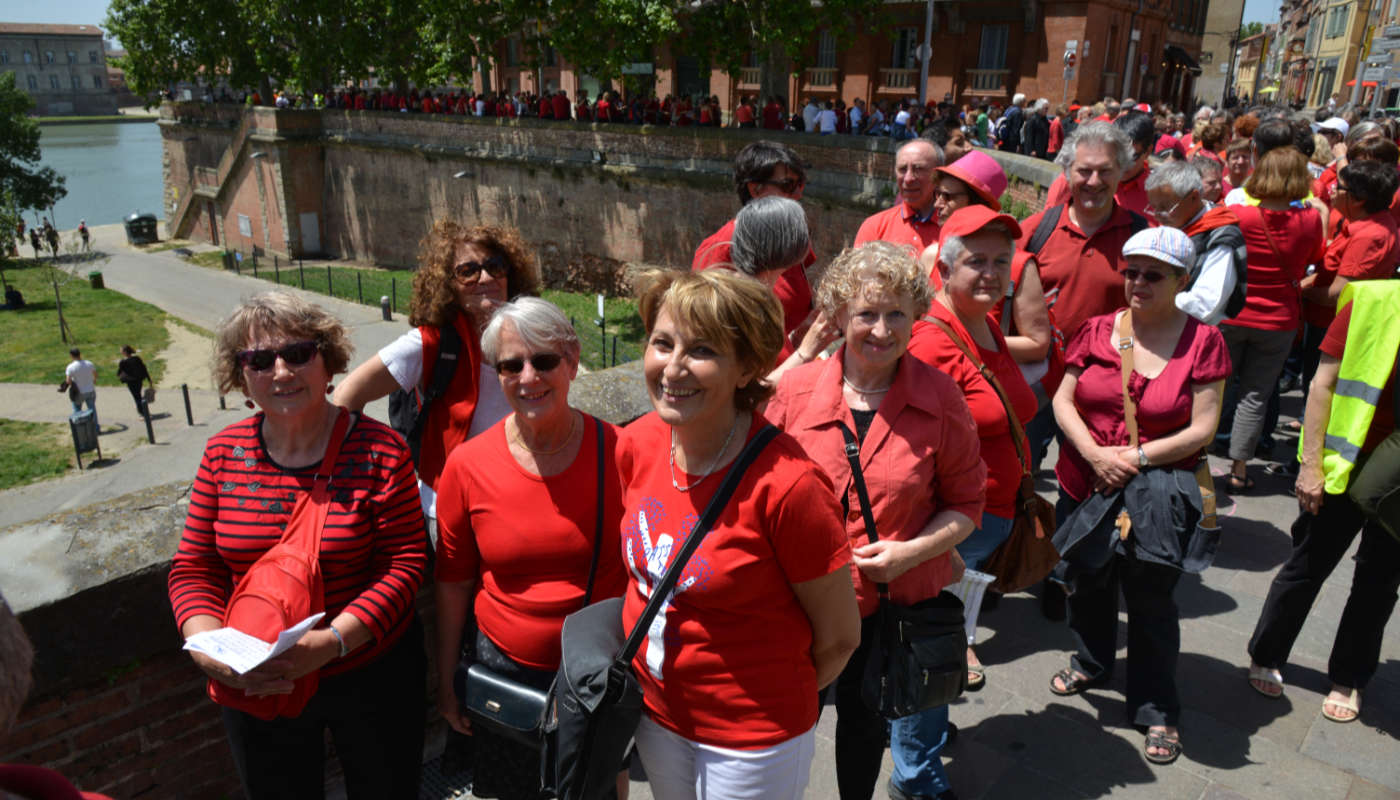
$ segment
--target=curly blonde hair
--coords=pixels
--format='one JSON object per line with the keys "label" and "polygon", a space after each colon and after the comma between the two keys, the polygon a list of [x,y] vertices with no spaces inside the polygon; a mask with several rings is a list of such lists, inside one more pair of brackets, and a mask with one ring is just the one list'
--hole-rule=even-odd
{"label": "curly blonde hair", "polygon": [[885,241],[872,241],[858,247],[844,249],[829,265],[816,291],[816,305],[833,320],[854,299],[883,291],[913,303],[916,313],[923,313],[929,306],[933,293],[929,280],[911,248]]}
{"label": "curly blonde hair", "polygon": [[507,299],[538,292],[540,277],[537,261],[516,229],[510,227],[483,225],[468,227],[454,220],[443,219],[436,222],[420,244],[419,266],[414,277],[409,319],[410,325],[439,327],[447,325],[460,308],[453,285],[456,248],[462,244],[473,244],[503,257],[508,262],[507,285]]}
{"label": "curly blonde hair", "polygon": [[315,340],[328,374],[332,376],[345,372],[354,348],[344,325],[335,317],[319,306],[286,292],[270,291],[256,294],[246,299],[218,326],[211,365],[216,386],[221,394],[246,391],[242,368],[238,362],[238,354],[248,348],[256,332],[281,334],[295,340]]}
{"label": "curly blonde hair", "polygon": [[666,308],[675,322],[735,358],[743,368],[754,372],[753,380],[735,390],[734,403],[739,410],[754,410],[775,391],[762,379],[773,367],[784,341],[782,308],[773,292],[755,279],[731,270],[710,269],[699,272],[668,270],[651,270],[640,274],[634,282],[639,300],[639,310],[649,339],[661,309]]}

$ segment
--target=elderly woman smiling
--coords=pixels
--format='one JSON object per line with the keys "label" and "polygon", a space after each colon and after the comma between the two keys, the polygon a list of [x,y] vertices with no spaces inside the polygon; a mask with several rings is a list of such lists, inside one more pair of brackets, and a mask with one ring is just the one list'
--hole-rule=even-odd
{"label": "elderly woman smiling", "polygon": [[476,662],[511,680],[546,691],[560,663],[560,633],[565,617],[589,602],[620,595],[626,582],[620,547],[621,489],[613,462],[618,429],[569,406],[568,389],[578,370],[580,343],[571,323],[557,307],[541,299],[524,297],[499,307],[482,334],[483,361],[493,365],[512,414],[450,453],[439,484],[439,530],[436,578],[439,699],[442,714],[458,732],[474,734],[474,790],[483,795],[509,799],[539,797],[539,751],[472,726],[460,710],[453,683],[471,605],[478,625],[466,644]]}
{"label": "elderly woman smiling", "polygon": [[[845,527],[854,555],[852,571],[862,614],[862,643],[836,682],[836,767],[841,798],[870,798],[879,774],[887,723],[862,702],[860,687],[878,614],[877,584],[888,584],[892,602],[910,605],[936,596],[962,571],[953,548],[976,528],[982,512],[986,469],[978,455],[977,430],[958,386],[943,373],[906,353],[914,320],[929,304],[930,286],[910,249],[879,240],[844,252],[832,262],[818,289],[818,302],[842,329],[846,343],[832,358],[797,368],[785,374],[764,414],[794,437],[841,490]],[[947,737],[948,707],[941,706],[889,723],[894,772],[889,788],[891,797],[940,797],[951,790],[939,757]],[[845,447],[848,434],[859,442],[861,464],[879,540],[870,544]]]}
{"label": "elderly woman smiling", "polygon": [[[1036,414],[1037,403],[1000,328],[989,312],[1003,300],[1010,277],[1015,242],[1021,233],[1015,220],[984,205],[971,205],[952,212],[942,227],[938,255],[940,286],[926,318],[915,323],[908,352],[947,374],[958,384],[977,425],[981,457],[987,469],[986,506],[980,527],[956,548],[969,569],[977,569],[1011,532],[1020,480],[1030,456],[1022,426]],[[985,682],[984,671],[968,643],[969,689],[979,688]]]}

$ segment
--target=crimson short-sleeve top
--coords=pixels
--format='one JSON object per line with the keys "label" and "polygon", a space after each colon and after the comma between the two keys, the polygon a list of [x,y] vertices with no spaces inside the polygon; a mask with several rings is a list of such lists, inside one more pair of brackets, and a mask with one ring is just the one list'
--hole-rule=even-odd
{"label": "crimson short-sleeve top", "polygon": [[1245,306],[1235,318],[1222,320],[1221,324],[1268,330],[1294,330],[1299,326],[1300,312],[1299,281],[1304,277],[1308,264],[1321,263],[1324,252],[1324,236],[1319,212],[1312,206],[1271,211],[1258,206],[1233,205],[1228,208],[1238,216],[1247,251],[1247,289]]}
{"label": "crimson short-sleeve top", "polygon": [[[1151,380],[1134,371],[1129,377],[1129,391],[1136,404],[1140,444],[1168,436],[1190,425],[1193,400],[1192,386],[1223,380],[1231,372],[1231,363],[1223,335],[1216,329],[1189,317],[1173,353],[1162,373]],[[1130,443],[1124,417],[1121,378],[1122,362],[1113,340],[1113,328],[1118,314],[1098,316],[1085,323],[1066,351],[1066,367],[1082,369],[1075,386],[1074,403],[1097,445],[1126,447]],[[1092,467],[1067,439],[1062,446],[1055,472],[1063,490],[1076,500],[1083,500],[1091,493],[1094,476]],[[1181,469],[1194,469],[1199,457],[1194,454],[1174,466]]]}
{"label": "crimson short-sleeve top", "polygon": [[477,581],[474,610],[479,628],[510,658],[531,669],[555,670],[560,664],[560,633],[565,616],[582,608],[594,546],[598,473],[596,426],[604,426],[604,507],[601,550],[592,601],[619,596],[626,581],[620,557],[618,531],[622,514],[621,489],[616,470],[615,454],[618,430],[585,414],[582,445],[572,464],[560,474],[544,477],[525,471],[510,453],[503,420],[455,449],[449,457],[438,486],[438,539],[436,577],[443,581]]}
{"label": "crimson short-sleeve top", "polygon": [[[1360,219],[1346,221],[1338,230],[1320,263],[1315,284],[1320,287],[1330,286],[1338,276],[1350,281],[1393,278],[1400,255],[1400,234],[1388,209]],[[1309,302],[1306,317],[1309,323],[1321,328],[1329,326],[1335,316],[1335,307]]]}
{"label": "crimson short-sleeve top", "polygon": [[[1017,455],[1008,416],[998,394],[962,350],[940,329],[926,320],[915,321],[907,353],[948,374],[961,389],[978,429],[982,459],[987,468],[986,503],[984,512],[1006,518],[1014,517],[1016,497],[1022,473],[1021,460]],[[969,347],[975,347],[977,355],[994,375],[1006,393],[1022,427],[1035,415],[1038,403],[1006,345],[1004,336],[988,315],[988,327],[997,342],[997,350],[987,350],[978,345],[955,315],[936,299],[930,306],[929,313],[949,325]],[[1022,455],[1029,464],[1029,450],[1023,441]]]}
{"label": "crimson short-sleeve top", "polygon": [[[1376,410],[1361,452],[1370,452],[1396,429],[1395,406],[1395,376],[1392,368],[1392,374],[1385,384],[1377,404]],[[1353,306],[1349,303],[1336,313],[1334,320],[1327,330],[1319,349],[1324,353],[1340,360],[1343,355]]]}
{"label": "crimson short-sleeve top", "polygon": [[[385,424],[360,415],[355,420],[341,446],[331,484],[331,499],[320,548],[327,622],[345,610],[360,620],[371,632],[374,642],[322,667],[322,675],[342,673],[374,660],[399,638],[412,618],[416,594],[426,573],[427,555],[425,528],[409,452],[400,437]],[[209,439],[193,483],[184,531],[168,577],[169,598],[179,627],[195,615],[207,614],[223,619],[232,590],[259,558],[280,541],[297,501],[310,491],[320,463],[296,468],[283,467],[272,460],[262,438],[262,412],[231,425]]]}
{"label": "crimson short-sleeve top", "polygon": [[[687,739],[715,746],[752,749],[777,745],[809,730],[818,718],[816,674],[811,655],[812,627],[791,586],[849,568],[851,554],[838,503],[827,479],[789,435],[779,434],[749,467],[728,505],[686,566],[671,599],[661,610],[634,661],[634,670],[644,690],[646,710],[655,722]],[[623,610],[623,628],[630,631],[663,573],[721,482],[723,468],[685,494],[673,488],[668,455],[671,443],[669,427],[651,412],[622,431],[617,458],[625,495],[621,550],[629,575]],[[745,440],[767,423],[757,413]],[[698,476],[676,473],[683,485],[696,485]]]}
{"label": "crimson short-sleeve top", "polygon": [[734,115],[736,122],[741,124],[748,123],[752,123],[756,120],[753,108],[746,103],[741,103],[736,109]]}

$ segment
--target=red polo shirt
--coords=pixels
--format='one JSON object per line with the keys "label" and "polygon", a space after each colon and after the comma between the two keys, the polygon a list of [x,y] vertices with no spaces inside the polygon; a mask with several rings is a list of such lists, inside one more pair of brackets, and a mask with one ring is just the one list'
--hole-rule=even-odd
{"label": "red polo shirt", "polygon": [[[795,265],[784,272],[773,289],[783,308],[784,314],[784,333],[790,333],[805,321],[813,306],[813,295],[805,270],[815,263],[815,256],[809,245],[807,256],[800,265]],[[731,245],[735,223],[732,219],[704,241],[697,248],[692,264],[692,271],[698,271],[711,267],[731,264]],[[794,351],[791,342],[785,338],[784,346],[779,358],[779,364]]]}
{"label": "red polo shirt", "polygon": [[917,257],[929,245],[938,241],[940,227],[937,221],[935,209],[931,209],[927,218],[919,219],[907,203],[901,202],[895,206],[866,218],[859,229],[853,245],[858,246],[871,241],[885,241],[912,246]]}
{"label": "red polo shirt", "polygon": [[[1147,217],[1151,225],[1155,226],[1153,218],[1147,215],[1148,201],[1145,185],[1149,172],[1149,168],[1145,167],[1134,179],[1121,181],[1115,193],[1115,200],[1118,205]],[[1060,174],[1053,181],[1047,195],[1044,208],[1048,208],[1062,204],[1068,206],[1071,201],[1071,195],[1065,175]]]}
{"label": "red polo shirt", "polygon": [[568,100],[565,96],[556,94],[551,99],[554,117],[559,120],[570,120],[570,104]]}
{"label": "red polo shirt", "polygon": [[[1073,337],[1080,326],[1087,319],[1112,312],[1125,304],[1124,282],[1118,271],[1125,262],[1121,254],[1123,246],[1132,233],[1131,217],[1126,209],[1115,204],[1110,218],[1090,237],[1071,221],[1069,207],[1064,208],[1056,227],[1035,256],[1039,269],[1041,282],[1058,326],[1068,339]],[[1017,249],[1025,247],[1046,212],[1042,211],[1025,220],[1021,225],[1023,233]]]}

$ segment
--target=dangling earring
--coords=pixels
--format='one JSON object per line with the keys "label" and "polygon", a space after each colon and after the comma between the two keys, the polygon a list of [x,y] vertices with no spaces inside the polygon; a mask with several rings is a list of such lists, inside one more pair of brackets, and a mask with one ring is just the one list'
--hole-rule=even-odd
{"label": "dangling earring", "polygon": [[244,404],[247,408],[251,409],[255,409],[255,405],[251,399],[245,399]]}
{"label": "dangling earring", "polygon": [[333,394],[335,388],[334,385],[328,384],[325,390],[325,394],[329,396],[329,395]]}

